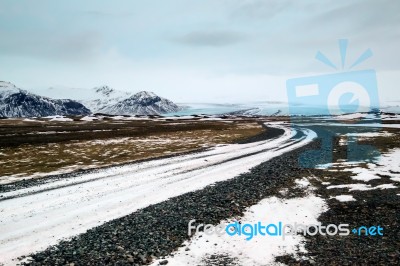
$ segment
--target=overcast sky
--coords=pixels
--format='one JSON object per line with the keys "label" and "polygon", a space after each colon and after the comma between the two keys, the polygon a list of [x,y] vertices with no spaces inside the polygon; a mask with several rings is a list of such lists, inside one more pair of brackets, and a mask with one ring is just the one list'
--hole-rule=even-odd
{"label": "overcast sky", "polygon": [[385,100],[400,100],[400,90],[398,86],[400,79],[400,1],[339,1],[225,0],[196,0],[90,1],[30,1],[0,0],[0,80],[6,80],[26,89],[37,89],[60,86],[64,87],[87,88],[103,85],[108,85],[116,89],[130,91],[149,90],[178,102],[232,102],[274,100],[286,101],[285,81],[289,78],[340,72],[330,68],[315,59],[316,52],[321,51],[336,64],[341,65],[337,39],[347,38],[349,42],[347,62],[351,63],[369,47],[374,56],[352,70],[376,69],[381,98]]}

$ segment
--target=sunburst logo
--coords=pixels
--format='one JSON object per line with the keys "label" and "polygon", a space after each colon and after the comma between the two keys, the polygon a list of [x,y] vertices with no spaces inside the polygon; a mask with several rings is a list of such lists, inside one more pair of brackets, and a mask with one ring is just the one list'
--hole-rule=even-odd
{"label": "sunburst logo", "polygon": [[[365,61],[371,57],[372,53],[371,49],[367,49],[357,57],[355,61],[347,65],[348,40],[342,39],[339,43],[340,66],[336,65],[326,56],[322,52],[318,51],[315,57],[319,61],[333,69],[334,73],[329,74],[296,78],[287,80],[287,90],[289,110],[290,115],[296,117],[300,115],[326,115],[332,116],[353,113],[359,113],[358,120],[363,121],[363,116],[367,116],[369,112],[379,110],[379,98],[376,74],[375,70],[371,69],[363,70],[353,70],[353,68],[358,67]],[[329,134],[322,137],[322,150],[307,152],[307,159],[301,160],[302,166],[308,168],[313,167],[317,164],[332,163],[332,154],[327,154],[332,148],[332,140],[334,136]],[[357,159],[357,147],[353,147],[352,151],[348,151],[348,156]],[[379,114],[375,114],[375,122],[379,121]],[[321,154],[324,150],[326,154]]]}
{"label": "sunburst logo", "polygon": [[[365,111],[371,104],[370,96],[367,90],[358,83],[349,81],[340,83],[334,87],[333,87],[328,96],[327,104],[329,108],[329,112],[333,115],[343,113],[351,113]],[[371,49],[365,50],[347,69],[346,62],[348,43],[348,39],[341,39],[339,42],[339,47],[341,63],[341,70],[343,71],[350,70],[365,61],[373,55]],[[318,51],[315,58],[326,65],[336,70],[340,68],[336,65],[326,56],[322,52]]]}
{"label": "sunburst logo", "polygon": [[329,115],[338,115],[346,113],[362,112],[366,112],[379,107],[379,98],[375,71],[370,69],[354,71],[353,68],[358,66],[372,56],[371,48],[366,50],[353,62],[347,67],[346,60],[348,48],[348,40],[343,39],[339,41],[339,47],[341,66],[339,67],[320,51],[317,52],[315,58],[336,71],[332,74],[291,79],[287,80],[287,90],[290,114],[293,115],[312,114]]}
{"label": "sunburst logo", "polygon": [[[341,60],[341,70],[345,70],[346,61],[348,44],[348,40],[346,39],[340,39],[339,42],[339,48]],[[372,53],[371,49],[366,49],[358,58],[355,62],[352,63],[348,69],[350,70],[356,66],[360,64],[369,58],[372,57],[373,53]],[[316,59],[320,61],[326,65],[331,67],[336,70],[339,70],[338,66],[333,63],[332,62],[329,58],[322,53],[322,52],[318,51],[315,57]]]}

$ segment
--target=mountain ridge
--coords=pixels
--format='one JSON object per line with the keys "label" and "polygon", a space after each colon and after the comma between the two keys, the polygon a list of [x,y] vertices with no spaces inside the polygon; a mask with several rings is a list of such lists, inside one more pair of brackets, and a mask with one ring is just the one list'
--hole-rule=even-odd
{"label": "mountain ridge", "polygon": [[[140,91],[136,93],[116,90],[111,87],[106,85],[95,87],[91,89],[73,89],[49,88],[41,91],[40,95],[18,88],[10,82],[0,81],[0,116],[7,117],[27,117],[38,116],[61,115],[76,115],[94,113],[102,113],[112,115],[158,115],[182,110],[182,108],[170,100],[159,96],[150,91]],[[58,96],[70,96],[75,99],[68,99],[52,98]],[[53,97],[47,97],[50,93]],[[85,96],[80,99],[81,96]]]}
{"label": "mountain ridge", "polygon": [[84,105],[76,101],[68,99],[53,99],[37,95],[21,89],[9,82],[4,81],[0,81],[0,116],[5,117],[38,117],[58,115],[86,115],[92,113]]}

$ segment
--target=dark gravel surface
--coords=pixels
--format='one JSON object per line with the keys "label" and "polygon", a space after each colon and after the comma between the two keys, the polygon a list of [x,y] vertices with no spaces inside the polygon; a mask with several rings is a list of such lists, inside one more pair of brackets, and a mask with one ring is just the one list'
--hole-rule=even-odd
{"label": "dark gravel surface", "polygon": [[[321,145],[316,141],[306,146],[272,159],[233,179],[217,183],[201,190],[185,194],[140,210],[127,216],[108,222],[41,252],[32,255],[32,261],[24,264],[35,265],[138,265],[147,264],[156,258],[162,258],[178,248],[187,240],[187,225],[190,220],[196,219],[196,223],[206,223],[217,224],[224,219],[241,216],[247,207],[254,205],[264,198],[274,195],[284,197],[278,192],[283,188],[292,187],[296,178],[307,177],[314,175],[320,177],[328,173],[326,171],[301,168],[298,164],[299,155],[309,149],[316,149]],[[324,180],[313,183],[317,188],[316,194],[327,199],[330,209],[318,218],[323,224],[336,223],[348,223],[352,226],[371,225],[381,225],[387,229],[383,238],[351,236],[341,238],[316,236],[307,238],[306,246],[310,259],[300,260],[290,256],[277,257],[277,261],[292,265],[399,265],[399,238],[399,197],[394,192],[377,190],[358,192],[354,194],[358,201],[345,203],[329,199],[333,192],[327,192],[326,188],[320,184]],[[235,265],[234,259],[211,257],[205,259],[212,265]],[[343,173],[331,172],[330,181],[334,178],[341,184],[348,179]],[[300,196],[302,192],[290,189],[286,197]],[[330,153],[322,152],[321,158]],[[169,262],[164,260],[164,264]]]}
{"label": "dark gravel surface", "polygon": [[[384,228],[384,236],[374,236],[356,235],[352,233],[347,236],[325,236],[319,235],[306,237],[306,244],[307,254],[298,254],[308,256],[311,259],[305,260],[296,259],[292,256],[283,256],[276,258],[278,262],[284,263],[288,265],[394,265],[400,265],[400,218],[399,195],[398,197],[399,189],[393,189],[385,191],[380,190],[360,191],[351,194],[358,201],[340,202],[334,199],[328,199],[333,194],[328,194],[325,188],[320,187],[317,191],[321,193],[320,197],[326,195],[329,210],[321,215],[318,219],[322,225],[348,223],[350,230],[363,226],[375,226],[379,225]],[[348,194],[343,191],[342,189],[341,194]]]}
{"label": "dark gravel surface", "polygon": [[346,237],[326,237],[319,235],[308,240],[306,246],[316,263],[320,265],[352,265],[356,264],[361,265],[400,265],[400,215],[399,196],[396,195],[395,189],[391,189],[386,191],[378,190],[353,192],[354,197],[358,201],[344,202],[340,202],[333,199],[328,201],[329,210],[321,215],[319,219],[324,225],[331,224],[346,223],[350,224],[350,228],[357,228],[360,226],[375,226],[379,225],[384,228],[384,236],[380,236],[350,235]]}

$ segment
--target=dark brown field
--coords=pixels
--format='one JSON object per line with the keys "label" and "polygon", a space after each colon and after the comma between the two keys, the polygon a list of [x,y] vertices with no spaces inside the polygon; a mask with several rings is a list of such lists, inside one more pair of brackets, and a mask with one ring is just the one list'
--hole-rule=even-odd
{"label": "dark brown field", "polygon": [[126,118],[117,119],[109,117],[101,117],[101,120],[89,121],[80,121],[78,117],[71,121],[49,121],[49,119],[37,119],[33,121],[22,119],[8,119],[0,120],[0,183],[6,183],[17,180],[29,175],[41,176],[47,173],[59,173],[131,162],[140,159],[144,159],[185,152],[220,144],[233,143],[261,133],[264,129],[255,119],[231,119],[211,120],[204,119],[178,120],[157,118],[153,119],[138,119],[130,120]]}

